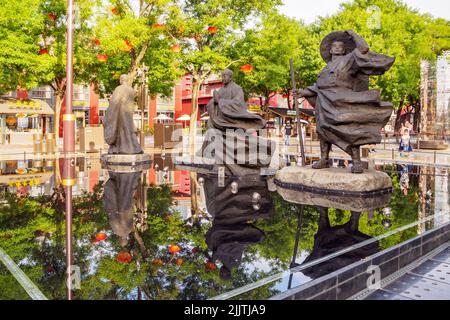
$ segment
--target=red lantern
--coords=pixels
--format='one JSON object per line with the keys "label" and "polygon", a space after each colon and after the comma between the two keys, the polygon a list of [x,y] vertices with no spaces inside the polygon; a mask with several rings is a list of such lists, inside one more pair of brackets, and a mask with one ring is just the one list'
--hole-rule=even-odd
{"label": "red lantern", "polygon": [[213,34],[217,33],[218,29],[216,26],[209,26],[208,29],[207,28],[209,34]]}
{"label": "red lantern", "polygon": [[105,54],[98,54],[97,56],[97,60],[100,62],[106,62],[108,58],[109,57]]}
{"label": "red lantern", "polygon": [[244,64],[246,65],[241,66],[241,68],[240,68],[242,72],[246,73],[246,74],[251,72],[253,70],[253,66],[249,64]]}
{"label": "red lantern", "polygon": [[101,232],[97,234],[95,238],[98,241],[103,241],[107,239],[108,237],[105,233]]}
{"label": "red lantern", "polygon": [[94,41],[95,45],[99,46],[100,44],[101,46],[101,41],[99,39],[95,39]]}
{"label": "red lantern", "polygon": [[121,263],[129,264],[132,260],[131,254],[125,251],[121,251],[116,257],[116,261],[120,262]]}
{"label": "red lantern", "polygon": [[126,40],[124,40],[125,44],[123,51],[128,52],[132,50],[133,46],[130,41]]}
{"label": "red lantern", "polygon": [[212,271],[217,269],[217,265],[214,263],[210,261],[209,260],[206,264],[206,269],[210,270]]}
{"label": "red lantern", "polygon": [[179,53],[181,50],[181,48],[179,44],[173,44],[171,47],[171,51],[175,53]]}
{"label": "red lantern", "polygon": [[57,17],[56,13],[52,12],[48,13],[48,20],[53,21],[55,21]]}
{"label": "red lantern", "polygon": [[181,250],[181,248],[177,245],[170,245],[169,248],[169,252],[172,254],[176,254],[180,252]]}
{"label": "red lantern", "polygon": [[153,28],[156,29],[160,30],[164,28],[165,26],[166,25],[159,23],[155,23],[157,24],[153,24]]}
{"label": "red lantern", "polygon": [[115,15],[117,15],[119,12],[119,8],[117,7],[113,7],[111,10],[111,12]]}
{"label": "red lantern", "polygon": [[48,54],[48,49],[44,48],[42,48],[39,50],[39,54],[42,55]]}
{"label": "red lantern", "polygon": [[285,99],[288,99],[289,97],[289,95],[288,94],[284,94],[281,96]]}

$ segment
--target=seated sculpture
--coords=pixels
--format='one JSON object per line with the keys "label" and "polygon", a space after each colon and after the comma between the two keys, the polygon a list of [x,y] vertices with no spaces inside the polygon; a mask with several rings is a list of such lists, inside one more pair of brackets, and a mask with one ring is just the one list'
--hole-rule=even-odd
{"label": "seated sculpture", "polygon": [[360,147],[366,145],[378,144],[382,141],[381,132],[382,128],[386,125],[392,115],[393,107],[391,103],[381,101],[379,90],[369,90],[369,75],[381,75],[388,71],[393,65],[395,58],[369,51],[369,47],[365,40],[353,31],[349,30],[330,33],[321,43],[321,56],[327,62],[327,66],[321,72],[315,85],[303,90],[298,90],[296,97],[304,97],[315,107],[317,122],[317,132],[320,140],[321,154],[321,160],[312,166],[316,169],[329,168],[329,155],[332,145],[337,146],[351,156],[353,164],[352,172],[358,174],[363,173],[363,167],[361,162]]}
{"label": "seated sculpture", "polygon": [[128,76],[123,74],[120,78],[120,85],[114,91],[110,99],[109,107],[106,112],[104,120],[104,134],[106,143],[109,145],[109,154],[123,154],[127,155],[142,154],[144,153],[137,139],[136,130],[133,119],[134,111],[134,104],[136,93],[134,89],[128,84]]}
{"label": "seated sculpture", "polygon": [[249,171],[244,168],[256,169],[269,166],[274,148],[271,142],[261,137],[258,131],[265,127],[266,121],[257,114],[249,113],[242,88],[233,81],[233,72],[227,69],[222,72],[222,79],[224,86],[218,90],[214,92],[212,100],[208,103],[207,108],[210,118],[208,124],[208,129],[202,149],[202,156],[206,158],[214,158],[217,165],[225,165],[229,174],[243,174],[243,171]]}

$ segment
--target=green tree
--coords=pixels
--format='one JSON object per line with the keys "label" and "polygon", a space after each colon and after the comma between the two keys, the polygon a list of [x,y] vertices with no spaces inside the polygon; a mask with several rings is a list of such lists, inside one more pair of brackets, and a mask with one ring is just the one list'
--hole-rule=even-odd
{"label": "green tree", "polygon": [[240,61],[231,61],[229,54],[229,47],[234,45],[238,35],[244,28],[249,19],[262,13],[273,9],[274,5],[280,4],[279,0],[187,0],[174,7],[172,13],[174,18],[166,31],[173,36],[174,44],[179,45],[181,49],[179,59],[183,70],[192,76],[192,105],[190,134],[191,154],[195,149],[195,139],[197,128],[198,106],[198,96],[200,87],[209,76],[218,71]]}
{"label": "green tree", "polygon": [[248,95],[264,98],[263,105],[267,108],[270,99],[278,93],[289,94],[292,85],[291,80],[289,59],[293,58],[296,71],[296,78],[302,86],[310,85],[314,82],[322,62],[317,51],[318,37],[306,26],[300,22],[280,14],[271,13],[264,16],[260,24],[246,32],[245,36],[236,45],[231,48],[233,56],[246,62],[253,66],[253,72],[246,74],[235,67],[236,80]]}
{"label": "green tree", "polygon": [[[406,101],[417,104],[420,93],[420,63],[422,59],[433,59],[443,51],[450,48],[450,22],[442,19],[434,19],[429,15],[420,14],[399,0],[355,0],[349,3],[343,3],[339,12],[329,17],[321,18],[315,29],[322,38],[331,31],[352,29],[365,38],[373,51],[396,57],[396,61],[391,70],[381,77],[374,77],[371,81],[372,87],[381,89],[383,97],[388,101],[392,101],[396,107],[400,109]],[[379,15],[370,9],[376,8]]]}

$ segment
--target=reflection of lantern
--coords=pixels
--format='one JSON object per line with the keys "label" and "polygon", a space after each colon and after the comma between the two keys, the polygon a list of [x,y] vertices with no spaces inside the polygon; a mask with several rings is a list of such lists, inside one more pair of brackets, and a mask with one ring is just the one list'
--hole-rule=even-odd
{"label": "reflection of lantern", "polygon": [[246,65],[241,66],[240,70],[245,73],[249,73],[253,70],[253,66],[249,64],[244,64]]}
{"label": "reflection of lantern", "polygon": [[98,241],[103,241],[107,239],[107,235],[105,233],[101,232],[97,234],[95,238]]}
{"label": "reflection of lantern", "polygon": [[209,260],[206,264],[206,268],[209,270],[216,270],[217,268],[216,264],[210,261]]}
{"label": "reflection of lantern", "polygon": [[130,254],[131,253],[129,253],[125,251],[121,251],[116,257],[116,261],[127,264],[131,262],[132,258]]}
{"label": "reflection of lantern", "polygon": [[6,120],[6,124],[10,127],[12,127],[16,125],[17,124],[17,120],[14,116],[10,115],[9,115]]}
{"label": "reflection of lantern", "polygon": [[208,32],[209,34],[213,34],[217,33],[218,29],[216,26],[209,26],[208,28]]}
{"label": "reflection of lantern", "polygon": [[173,44],[171,47],[171,51],[175,53],[179,53],[181,50],[181,48],[179,44]]}
{"label": "reflection of lantern", "polygon": [[177,245],[170,245],[169,248],[169,252],[172,254],[176,254],[181,251],[181,248]]}
{"label": "reflection of lantern", "polygon": [[97,60],[100,62],[106,62],[108,58],[109,57],[105,54],[98,54],[97,56]]}
{"label": "reflection of lantern", "polygon": [[175,261],[176,265],[181,266],[184,262],[184,260],[180,258],[179,259],[175,259],[177,260]]}

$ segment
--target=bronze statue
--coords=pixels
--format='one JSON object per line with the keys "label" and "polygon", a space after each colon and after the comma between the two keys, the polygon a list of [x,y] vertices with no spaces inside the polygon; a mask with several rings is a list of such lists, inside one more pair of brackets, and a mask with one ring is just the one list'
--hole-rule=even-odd
{"label": "bronze statue", "polygon": [[224,86],[217,91],[214,91],[213,99],[208,103],[207,108],[210,118],[208,123],[208,127],[224,131],[227,129],[241,129],[245,130],[249,129],[253,129],[257,130],[265,127],[266,123],[259,115],[248,112],[247,104],[245,100],[242,88],[233,81],[233,71],[226,69],[222,73],[222,81]]}
{"label": "bronze statue", "polygon": [[104,131],[106,143],[110,146],[108,154],[142,154],[143,151],[137,139],[136,130],[133,119],[134,111],[134,102],[136,94],[135,90],[128,84],[128,76],[123,74],[120,78],[120,84],[114,91],[110,99],[110,103],[104,119]]}
{"label": "bronze statue", "polygon": [[327,62],[327,66],[322,70],[315,85],[303,90],[298,90],[296,96],[305,98],[316,108],[317,132],[319,136],[321,149],[321,160],[312,167],[316,169],[329,168],[329,155],[332,145],[336,145],[351,156],[353,162],[352,173],[363,173],[363,167],[361,162],[360,147],[364,145],[378,144],[382,141],[381,130],[387,123],[392,115],[393,107],[391,103],[381,101],[379,90],[369,90],[369,75],[381,75],[388,71],[393,65],[395,58],[372,52],[364,39],[353,31],[349,30],[330,33],[322,42],[320,50],[322,58]]}
{"label": "bronze statue", "polygon": [[244,175],[250,170],[257,170],[269,166],[275,148],[272,142],[256,134],[256,131],[265,128],[266,122],[260,115],[249,112],[242,88],[233,81],[233,72],[227,69],[222,72],[222,81],[225,86],[214,92],[213,97],[210,101],[207,106],[208,113],[210,117],[208,124],[208,129],[202,149],[202,156],[205,158],[214,158],[216,165],[224,165],[227,170],[227,174]]}

